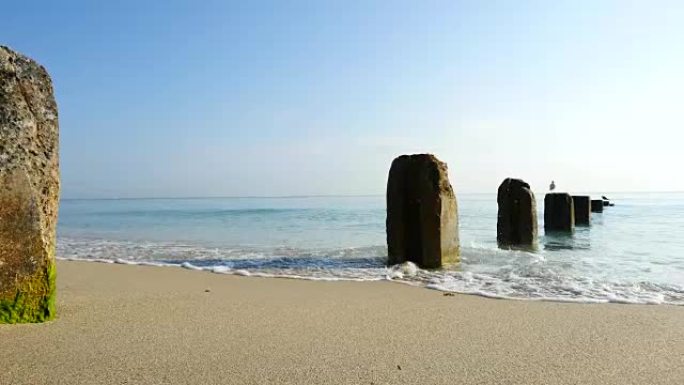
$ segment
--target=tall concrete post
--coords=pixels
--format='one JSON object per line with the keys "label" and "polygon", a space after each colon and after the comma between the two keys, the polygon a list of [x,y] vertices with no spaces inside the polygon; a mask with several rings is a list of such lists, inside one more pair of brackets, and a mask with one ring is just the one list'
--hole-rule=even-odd
{"label": "tall concrete post", "polygon": [[497,242],[500,248],[521,247],[534,247],[536,244],[538,231],[536,201],[533,193],[530,189],[530,185],[520,179],[506,178],[498,188],[497,202],[498,206],[497,229]]}
{"label": "tall concrete post", "polygon": [[545,197],[544,217],[545,227],[545,231],[558,231],[573,232],[575,224],[574,213],[574,207],[572,197],[566,193],[548,193]]}
{"label": "tall concrete post", "polygon": [[40,322],[51,319],[55,313],[55,234],[60,184],[58,158],[58,117],[51,79],[45,69],[35,61],[0,45],[0,323]]}
{"label": "tall concrete post", "polygon": [[575,219],[575,225],[590,225],[591,219],[591,200],[589,196],[572,196],[573,200]]}
{"label": "tall concrete post", "polygon": [[387,190],[387,217],[386,224],[388,251],[388,264],[393,265],[407,261],[411,261],[424,268],[438,268],[446,264],[459,262],[459,245],[457,204],[454,192],[448,178],[446,165],[431,154],[402,155],[393,161],[390,169]]}

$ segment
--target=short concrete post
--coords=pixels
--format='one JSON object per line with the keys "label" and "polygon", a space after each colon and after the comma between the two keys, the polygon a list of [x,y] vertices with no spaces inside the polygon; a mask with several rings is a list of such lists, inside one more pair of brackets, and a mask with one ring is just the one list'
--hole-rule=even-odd
{"label": "short concrete post", "polygon": [[591,217],[591,201],[590,196],[572,196],[574,205],[575,223],[577,225],[590,225]]}
{"label": "short concrete post", "polygon": [[536,202],[535,197],[528,184],[524,180],[508,178],[503,181],[498,190],[497,202],[498,206],[497,231],[497,242],[500,248],[506,248],[518,246],[527,247],[532,247],[536,244],[538,231]]}
{"label": "short concrete post", "polygon": [[545,197],[544,218],[546,231],[564,231],[573,232],[575,223],[574,216],[574,207],[572,197],[566,193],[548,193]]}
{"label": "short concrete post", "polygon": [[387,190],[387,217],[386,224],[388,251],[388,264],[391,265],[411,261],[424,268],[438,268],[446,264],[458,262],[459,254],[458,220],[456,198],[448,179],[446,164],[429,154],[402,155],[393,161],[389,174]]}
{"label": "short concrete post", "polygon": [[603,205],[603,200],[591,200],[591,211],[595,213],[602,213],[603,211],[604,203]]}

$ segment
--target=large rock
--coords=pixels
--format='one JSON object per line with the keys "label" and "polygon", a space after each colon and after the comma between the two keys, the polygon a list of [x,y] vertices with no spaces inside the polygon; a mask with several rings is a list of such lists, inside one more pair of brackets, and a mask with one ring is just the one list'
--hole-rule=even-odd
{"label": "large rock", "polygon": [[535,197],[528,184],[524,180],[508,178],[503,181],[498,190],[497,200],[498,204],[497,237],[498,246],[504,248],[515,247],[534,247],[536,244],[538,231],[536,201]]}
{"label": "large rock", "polygon": [[438,268],[446,264],[458,262],[459,256],[459,246],[457,204],[454,192],[449,182],[446,165],[431,154],[402,155],[393,161],[389,174],[387,193],[387,218],[386,223],[388,250],[388,265],[411,261],[424,268]]}
{"label": "large rock", "polygon": [[545,231],[556,231],[573,232],[575,224],[573,199],[568,193],[548,193],[545,197],[544,217],[545,227]]}
{"label": "large rock", "polygon": [[590,225],[591,219],[591,200],[590,196],[572,196],[573,200],[574,210],[575,225]]}
{"label": "large rock", "polygon": [[55,289],[55,229],[57,217],[59,189],[58,146],[58,116],[51,80],[45,69],[34,61],[5,47],[0,45],[0,311],[0,323],[39,322],[51,319],[55,313],[54,303]]}

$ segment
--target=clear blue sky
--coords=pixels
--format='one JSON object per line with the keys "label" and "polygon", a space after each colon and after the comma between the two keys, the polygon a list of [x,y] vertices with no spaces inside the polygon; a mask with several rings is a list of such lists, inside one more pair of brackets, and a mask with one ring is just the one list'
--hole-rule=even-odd
{"label": "clear blue sky", "polygon": [[63,197],[201,196],[343,194],[383,194],[390,161],[401,153],[432,152],[448,163],[453,186],[460,192],[493,192],[505,176],[519,176],[541,191],[554,178],[561,189],[576,191],[684,190],[684,179],[678,169],[684,164],[684,1],[321,1],[317,2],[207,1],[11,1],[3,5],[1,42],[44,63],[54,79],[60,112]]}

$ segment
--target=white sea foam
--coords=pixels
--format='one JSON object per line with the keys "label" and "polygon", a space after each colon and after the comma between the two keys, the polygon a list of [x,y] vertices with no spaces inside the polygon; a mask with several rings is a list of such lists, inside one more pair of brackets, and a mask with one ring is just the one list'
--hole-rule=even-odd
{"label": "white sea foam", "polygon": [[175,266],[187,269],[233,275],[259,277],[274,277],[326,281],[367,281],[390,280],[441,291],[475,295],[492,298],[597,303],[654,304],[684,305],[684,287],[678,285],[640,281],[612,280],[580,275],[565,261],[549,261],[547,257],[538,253],[505,250],[473,244],[462,248],[462,262],[453,270],[424,270],[409,262],[389,267],[383,266],[387,250],[381,246],[335,249],[261,248],[255,247],[206,248],[184,244],[166,244],[60,239],[58,246],[59,260],[83,260],[107,263],[158,266]]}
{"label": "white sea foam", "polygon": [[385,241],[385,203],[383,197],[335,198],[253,199],[249,198],[149,200],[65,201],[61,203],[57,253],[60,258],[91,260],[108,263],[174,266],[223,274],[319,280],[387,280],[439,290],[508,299],[684,305],[684,194],[610,196],[620,204],[593,218],[591,227],[578,227],[572,235],[540,234],[538,251],[532,252],[499,250],[496,245],[496,196],[459,194],[459,230],[462,249],[461,263],[448,270],[424,271],[411,264],[387,267]]}

